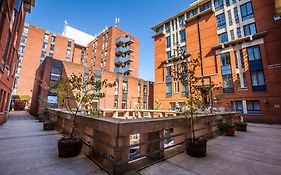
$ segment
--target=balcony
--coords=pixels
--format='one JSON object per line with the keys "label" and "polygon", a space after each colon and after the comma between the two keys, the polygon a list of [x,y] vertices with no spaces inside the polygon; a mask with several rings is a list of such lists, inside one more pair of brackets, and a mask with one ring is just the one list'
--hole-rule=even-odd
{"label": "balcony", "polygon": [[116,65],[121,65],[128,62],[132,62],[133,60],[131,56],[122,57],[120,56],[116,58],[114,62],[115,62]]}
{"label": "balcony", "polygon": [[128,47],[119,47],[115,49],[115,54],[119,56],[120,55],[124,53],[124,54],[133,52],[134,50],[129,47],[131,46],[126,46]]}
{"label": "balcony", "polygon": [[117,38],[115,42],[117,46],[119,46],[123,44],[131,44],[135,42],[130,38],[132,37],[120,37],[118,38]]}
{"label": "balcony", "polygon": [[115,69],[115,73],[120,74],[128,73],[129,72],[133,71],[133,69],[129,67],[119,67]]}

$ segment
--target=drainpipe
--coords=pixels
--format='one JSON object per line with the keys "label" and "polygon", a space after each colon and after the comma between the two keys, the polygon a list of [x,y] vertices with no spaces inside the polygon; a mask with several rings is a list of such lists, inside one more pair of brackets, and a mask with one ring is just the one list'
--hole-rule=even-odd
{"label": "drainpipe", "polygon": [[197,26],[198,32],[197,30],[198,34],[199,44],[199,48],[200,54],[199,52],[200,56],[201,71],[202,81],[201,79],[202,83],[202,86],[204,86],[204,74],[203,65],[202,50],[201,36],[200,31],[200,16],[198,16],[197,19]]}

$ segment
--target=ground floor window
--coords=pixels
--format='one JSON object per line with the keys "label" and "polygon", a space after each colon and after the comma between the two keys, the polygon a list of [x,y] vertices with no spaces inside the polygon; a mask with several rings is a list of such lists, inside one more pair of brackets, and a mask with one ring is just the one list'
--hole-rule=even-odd
{"label": "ground floor window", "polygon": [[123,101],[122,102],[122,109],[127,109],[127,102]]}
{"label": "ground floor window", "polygon": [[260,114],[261,112],[260,104],[258,100],[253,100],[245,102],[247,103],[247,110],[249,114]]}

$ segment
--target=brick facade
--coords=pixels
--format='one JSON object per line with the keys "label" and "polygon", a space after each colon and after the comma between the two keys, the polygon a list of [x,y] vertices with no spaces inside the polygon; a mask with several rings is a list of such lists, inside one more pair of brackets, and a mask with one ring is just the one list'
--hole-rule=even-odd
{"label": "brick facade", "polygon": [[12,93],[12,89],[13,87],[15,74],[18,62],[18,57],[17,53],[20,42],[22,32],[25,19],[26,12],[30,12],[31,8],[35,4],[35,0],[28,1],[22,0],[0,0],[0,65],[0,124],[4,123],[6,120],[8,110],[9,112],[10,97]]}
{"label": "brick facade", "polygon": [[[173,108],[173,104],[177,102],[184,102],[185,98],[181,94],[182,86],[180,85],[180,92],[175,93],[174,79],[171,82],[172,87],[171,96],[167,97],[167,89],[166,87],[168,83],[166,65],[162,62],[167,60],[169,49],[167,46],[167,37],[172,37],[177,29],[181,27],[180,18],[183,14],[185,23],[184,27],[178,31],[185,30],[186,42],[179,43],[191,54],[191,58],[200,57],[200,50],[202,55],[203,73],[200,67],[196,72],[198,76],[212,76],[212,81],[217,84],[220,84],[224,91],[221,103],[225,110],[237,110],[243,112],[249,121],[253,122],[274,123],[281,123],[281,93],[278,88],[281,84],[281,61],[280,63],[281,52],[280,48],[281,42],[281,22],[273,20],[275,14],[274,9],[274,0],[265,1],[253,0],[245,0],[228,4],[224,0],[222,6],[217,6],[211,1],[206,0],[197,2],[184,11],[152,28],[157,32],[154,36],[155,58],[155,100],[159,100],[163,109],[168,109]],[[243,9],[246,5],[253,10],[253,14],[249,14],[245,17]],[[222,34],[228,35],[227,41],[220,41]],[[224,64],[223,60],[225,56],[230,63]],[[232,82],[223,80],[223,78],[228,76]],[[221,23],[219,16],[225,15]],[[176,29],[173,31],[172,26],[177,23]],[[222,29],[218,28],[222,23],[225,27]],[[167,23],[171,29],[165,29]],[[250,24],[251,28],[246,30]],[[240,37],[237,30],[240,30]],[[251,35],[247,34],[251,30]],[[237,13],[234,12],[238,9]],[[172,43],[171,47],[174,47]]]}

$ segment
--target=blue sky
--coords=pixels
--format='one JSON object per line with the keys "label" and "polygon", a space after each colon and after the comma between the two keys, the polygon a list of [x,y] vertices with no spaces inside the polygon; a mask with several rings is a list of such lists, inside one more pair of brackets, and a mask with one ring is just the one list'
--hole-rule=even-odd
{"label": "blue sky", "polygon": [[67,20],[69,25],[87,33],[94,35],[95,33],[99,33],[104,27],[113,25],[116,17],[120,18],[120,22],[119,27],[137,37],[140,41],[140,78],[154,81],[154,49],[153,40],[151,37],[154,33],[151,29],[151,27],[187,8],[192,0],[118,0],[120,1],[112,0],[36,0],[35,8],[32,9],[32,13],[27,15],[26,22],[33,25],[37,26],[56,33],[61,34],[64,26],[64,21]]}

